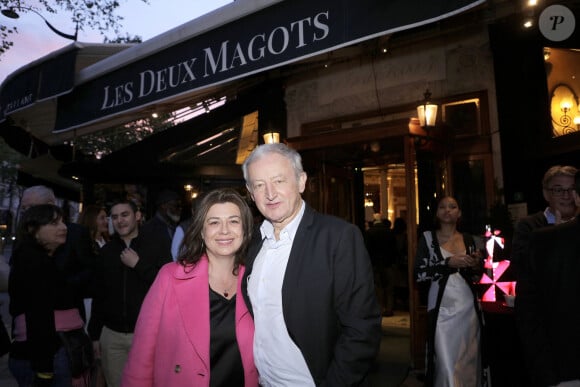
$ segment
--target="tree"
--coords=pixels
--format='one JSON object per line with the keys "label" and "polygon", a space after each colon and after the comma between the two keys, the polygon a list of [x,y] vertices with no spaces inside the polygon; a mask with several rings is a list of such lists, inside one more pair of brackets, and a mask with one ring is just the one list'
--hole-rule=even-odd
{"label": "tree", "polygon": [[[37,12],[41,14],[51,13],[55,14],[60,10],[68,12],[72,14],[72,19],[77,25],[79,30],[90,28],[98,31],[102,34],[113,32],[118,35],[122,24],[122,17],[115,13],[121,4],[117,1],[109,0],[35,0],[33,5],[27,4],[31,2],[16,0],[0,0],[0,8],[5,9],[12,9],[18,13]],[[18,33],[17,29],[0,25],[0,59],[5,52],[10,49],[13,45],[11,38],[12,34]],[[150,0],[139,0],[148,4]]]}
{"label": "tree", "polygon": [[132,38],[127,32],[124,37],[120,35],[113,39],[109,39],[108,37],[105,37],[104,42],[105,43],[121,44],[132,43],[142,43],[142,37],[138,35],[134,35]]}

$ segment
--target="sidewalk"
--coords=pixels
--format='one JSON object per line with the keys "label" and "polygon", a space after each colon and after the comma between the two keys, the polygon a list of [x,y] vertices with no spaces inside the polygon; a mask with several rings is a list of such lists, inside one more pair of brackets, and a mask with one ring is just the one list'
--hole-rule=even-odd
{"label": "sidewalk", "polygon": [[[383,318],[381,348],[374,367],[370,375],[372,386],[391,387],[422,387],[423,383],[419,381],[415,373],[410,369],[410,333],[408,327],[408,312],[396,312],[395,316],[388,318]],[[8,355],[0,357],[0,387],[18,387],[8,368]],[[11,320],[8,311],[8,293],[0,293],[0,311],[3,321],[8,325]]]}

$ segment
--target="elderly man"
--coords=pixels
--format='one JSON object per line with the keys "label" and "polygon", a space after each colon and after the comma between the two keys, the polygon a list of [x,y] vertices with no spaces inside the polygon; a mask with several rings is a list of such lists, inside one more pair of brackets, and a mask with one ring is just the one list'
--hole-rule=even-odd
{"label": "elderly man", "polygon": [[517,222],[515,226],[512,247],[512,264],[516,271],[516,275],[521,266],[525,264],[526,249],[528,248],[530,235],[533,230],[565,222],[573,218],[576,213],[576,207],[572,193],[574,189],[574,177],[577,171],[576,167],[570,166],[563,166],[557,165],[548,169],[544,175],[542,183],[543,191],[543,195],[548,204],[545,210],[523,218]]}
{"label": "elderly man", "polygon": [[[572,220],[557,226],[537,230],[532,233],[528,253],[525,257],[526,264],[522,265],[517,286],[517,294],[515,306],[517,323],[532,386],[580,386],[580,309],[580,227],[579,216]],[[571,193],[578,206],[580,203],[580,173],[576,173],[575,188]]]}
{"label": "elderly man", "polygon": [[301,197],[307,179],[299,154],[283,144],[265,144],[256,148],[242,165],[247,188],[265,220],[256,234],[248,255],[242,287],[243,294],[255,320],[254,355],[262,386],[340,386],[368,384],[367,376],[378,351],[381,337],[380,314],[374,290],[372,268],[361,232],[356,226],[334,217],[318,213],[306,204]]}

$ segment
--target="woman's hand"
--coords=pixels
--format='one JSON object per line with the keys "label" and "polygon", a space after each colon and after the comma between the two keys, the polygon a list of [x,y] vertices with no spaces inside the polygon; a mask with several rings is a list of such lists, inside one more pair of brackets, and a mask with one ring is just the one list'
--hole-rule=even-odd
{"label": "woman's hand", "polygon": [[472,256],[465,254],[458,254],[450,257],[447,264],[450,267],[458,269],[465,268],[469,268],[473,267],[474,268],[479,266],[480,260],[476,255]]}

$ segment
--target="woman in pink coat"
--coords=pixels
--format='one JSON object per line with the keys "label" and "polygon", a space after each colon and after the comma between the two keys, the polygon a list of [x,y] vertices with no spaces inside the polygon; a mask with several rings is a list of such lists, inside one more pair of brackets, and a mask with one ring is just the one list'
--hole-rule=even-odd
{"label": "woman in pink coat", "polygon": [[244,271],[243,260],[251,237],[252,223],[252,213],[244,199],[235,190],[221,189],[210,192],[204,197],[184,238],[177,261],[164,265],[148,293],[141,308],[129,357],[123,373],[122,387],[238,386],[258,386],[258,376],[253,359],[253,321],[241,295],[241,280]]}

